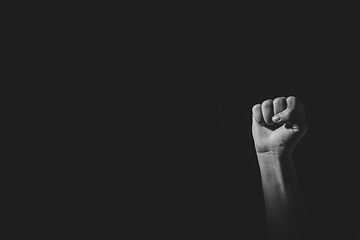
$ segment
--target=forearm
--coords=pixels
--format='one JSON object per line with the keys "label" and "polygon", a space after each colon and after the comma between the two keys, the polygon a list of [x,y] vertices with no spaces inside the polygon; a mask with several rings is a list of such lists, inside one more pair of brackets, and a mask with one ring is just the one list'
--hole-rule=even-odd
{"label": "forearm", "polygon": [[291,154],[281,154],[272,152],[257,154],[259,163],[263,189],[267,219],[268,228],[270,239],[285,239],[289,240],[296,239],[301,239],[300,236],[304,235],[308,226],[308,222],[299,189],[292,161]]}

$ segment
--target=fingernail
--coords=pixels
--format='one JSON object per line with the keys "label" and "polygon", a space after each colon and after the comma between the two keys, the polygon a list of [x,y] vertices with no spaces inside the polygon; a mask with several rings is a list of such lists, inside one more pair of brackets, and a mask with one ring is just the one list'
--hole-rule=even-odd
{"label": "fingernail", "polygon": [[273,122],[279,122],[281,119],[282,118],[278,115],[277,115],[272,118]]}

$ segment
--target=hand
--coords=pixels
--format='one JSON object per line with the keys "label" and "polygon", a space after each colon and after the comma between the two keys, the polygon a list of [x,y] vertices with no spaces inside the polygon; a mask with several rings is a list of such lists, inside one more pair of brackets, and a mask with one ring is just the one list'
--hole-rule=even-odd
{"label": "hand", "polygon": [[252,109],[253,115],[252,131],[255,147],[257,153],[266,153],[271,152],[276,154],[280,154],[285,152],[291,154],[295,146],[307,131],[307,124],[304,119],[305,117],[305,109],[300,100],[295,97],[291,96],[287,98],[281,97],[271,100],[267,100],[260,104],[254,105]]}

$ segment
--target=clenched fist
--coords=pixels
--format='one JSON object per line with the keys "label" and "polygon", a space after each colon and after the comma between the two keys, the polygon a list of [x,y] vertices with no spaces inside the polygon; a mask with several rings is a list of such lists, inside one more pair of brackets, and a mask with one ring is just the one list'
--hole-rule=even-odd
{"label": "clenched fist", "polygon": [[304,119],[305,117],[305,109],[301,101],[297,97],[291,96],[287,98],[283,97],[279,97],[273,100],[267,100],[260,104],[253,105],[252,112],[253,116],[252,131],[255,147],[257,153],[267,153],[269,152],[277,154],[287,153],[291,154],[295,146],[305,133],[307,130],[307,124]]}

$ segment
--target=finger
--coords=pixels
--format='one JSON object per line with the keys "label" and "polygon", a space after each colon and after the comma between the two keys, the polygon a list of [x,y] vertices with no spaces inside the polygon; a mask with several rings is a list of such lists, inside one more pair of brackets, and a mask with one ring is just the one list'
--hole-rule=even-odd
{"label": "finger", "polygon": [[261,108],[261,104],[257,104],[255,105],[254,105],[252,109],[253,119],[258,123],[261,125],[265,125],[265,123],[263,117]]}
{"label": "finger", "polygon": [[287,108],[287,109],[280,113],[279,113],[273,117],[273,121],[277,123],[282,124],[286,123],[289,126],[295,131],[297,131],[303,129],[306,131],[306,127],[307,125],[305,121],[300,114],[300,113],[295,110],[291,108]]}
{"label": "finger", "polygon": [[274,111],[274,115],[275,115],[283,111],[287,108],[287,104],[286,99],[285,97],[279,97],[275,99],[274,99],[273,103]]}
{"label": "finger", "polygon": [[284,123],[291,122],[294,118],[294,114],[296,114],[295,110],[291,108],[288,108],[283,111],[279,113],[272,118],[273,121],[277,123]]}
{"label": "finger", "polygon": [[261,104],[257,104],[255,105],[254,105],[252,109],[253,117],[254,120],[261,125],[265,125],[265,121],[264,121],[261,108]]}
{"label": "finger", "polygon": [[293,96],[290,96],[286,99],[287,103],[287,108],[289,108],[293,109],[297,112],[303,117],[301,118],[305,118],[305,108],[302,102],[297,98]]}
{"label": "finger", "polygon": [[265,100],[261,105],[262,113],[265,123],[269,125],[273,125],[275,123],[272,120],[273,114],[274,116],[273,101],[271,100]]}

